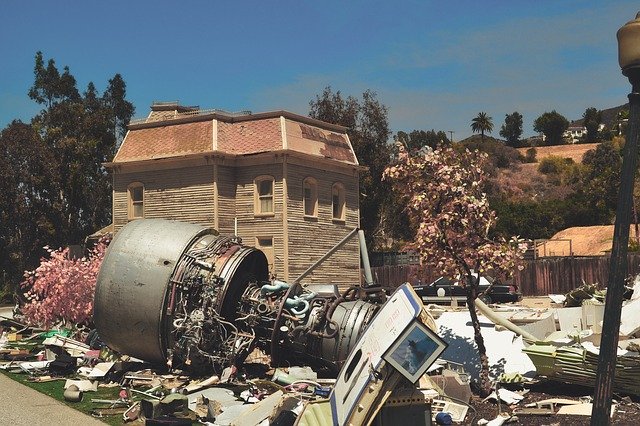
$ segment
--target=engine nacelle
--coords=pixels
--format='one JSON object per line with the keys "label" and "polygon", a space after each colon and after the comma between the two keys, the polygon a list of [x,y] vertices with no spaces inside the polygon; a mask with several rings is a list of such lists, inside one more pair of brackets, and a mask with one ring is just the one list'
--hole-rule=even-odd
{"label": "engine nacelle", "polygon": [[273,363],[303,362],[322,366],[337,372],[366,326],[372,319],[379,306],[371,295],[358,287],[352,287],[341,295],[335,285],[312,285],[290,284],[276,280],[270,281],[267,260],[261,250],[243,245],[238,237],[222,237],[213,229],[193,224],[155,219],[141,219],[129,223],[118,232],[108,248],[97,280],[94,313],[94,321],[100,337],[113,350],[154,363],[189,369],[219,369],[242,362],[253,348],[259,347],[271,355]]}

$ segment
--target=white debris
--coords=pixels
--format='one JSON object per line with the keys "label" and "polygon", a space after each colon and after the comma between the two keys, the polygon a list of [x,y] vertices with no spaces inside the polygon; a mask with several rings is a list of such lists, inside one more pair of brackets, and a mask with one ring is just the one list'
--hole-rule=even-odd
{"label": "white debris", "polygon": [[[496,331],[495,325],[483,316],[479,316],[480,323],[489,362],[491,376],[495,379],[502,373],[519,373],[527,377],[535,375],[535,367],[527,355],[522,352],[524,345],[521,337],[510,331]],[[465,370],[475,379],[479,379],[480,367],[478,360],[478,354],[474,339],[474,334],[468,312],[444,312],[436,321],[438,328],[438,335],[450,345],[440,357],[463,365]]]}
{"label": "white debris", "polygon": [[559,304],[563,304],[566,300],[566,296],[561,294],[549,294],[548,297],[555,303]]}
{"label": "white debris", "polygon": [[[622,307],[621,316],[620,330],[620,334],[624,336],[631,336],[640,330],[640,298],[631,301]],[[636,293],[634,290],[634,294]]]}

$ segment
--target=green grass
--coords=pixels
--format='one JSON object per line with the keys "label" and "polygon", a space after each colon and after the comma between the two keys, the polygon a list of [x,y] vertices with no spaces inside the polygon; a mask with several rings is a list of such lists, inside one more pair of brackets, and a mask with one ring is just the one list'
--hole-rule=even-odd
{"label": "green grass", "polygon": [[[105,399],[114,400],[118,398],[120,387],[106,388],[98,387],[97,392],[85,392],[82,401],[76,403],[66,402],[63,396],[64,390],[64,380],[59,380],[41,383],[27,381],[28,377],[24,372],[19,374],[1,371],[6,376],[35,390],[51,397],[65,404],[70,407],[90,416],[92,409],[99,407],[103,407],[107,404],[102,404],[92,403],[90,399]],[[123,425],[122,415],[117,415],[108,417],[96,418],[110,425]]]}

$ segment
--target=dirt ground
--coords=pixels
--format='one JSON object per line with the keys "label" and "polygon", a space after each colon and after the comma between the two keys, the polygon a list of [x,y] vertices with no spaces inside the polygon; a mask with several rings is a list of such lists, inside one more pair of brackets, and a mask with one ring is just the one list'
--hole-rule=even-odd
{"label": "dirt ground", "polygon": [[[538,161],[543,158],[553,155],[565,158],[570,158],[577,163],[582,163],[582,158],[585,152],[591,149],[595,149],[598,144],[594,143],[592,144],[576,144],[566,145],[548,146],[536,147],[536,157]],[[522,155],[526,155],[526,151],[531,148],[526,147],[524,148],[518,148],[518,150]]]}
{"label": "dirt ground", "polygon": [[[593,395],[593,389],[580,386],[545,380],[541,380],[538,384],[526,386],[529,391],[524,400],[517,405],[510,407],[503,403],[501,411],[511,413],[515,407],[523,408],[526,404],[552,398],[564,398],[576,400],[582,397]],[[590,416],[556,415],[545,416],[537,415],[519,415],[517,421],[510,424],[519,425],[590,425]],[[619,396],[613,396],[618,403],[610,424],[617,425],[640,425],[640,399],[623,398]],[[475,425],[482,418],[489,420],[494,419],[498,413],[497,402],[482,402],[481,398],[474,396],[470,404],[475,408],[476,413],[470,410],[466,419],[465,424]]]}

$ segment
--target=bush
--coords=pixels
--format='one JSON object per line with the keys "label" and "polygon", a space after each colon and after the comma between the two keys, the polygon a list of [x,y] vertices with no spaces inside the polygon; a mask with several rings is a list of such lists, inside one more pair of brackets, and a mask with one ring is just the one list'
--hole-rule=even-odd
{"label": "bush", "polygon": [[541,160],[538,167],[538,171],[543,174],[549,175],[550,174],[560,174],[564,172],[569,172],[575,163],[572,159],[555,156],[550,156]]}
{"label": "bush", "polygon": [[537,162],[537,152],[536,148],[533,147],[526,150],[526,154],[524,157],[523,162],[528,163],[533,163]]}
{"label": "bush", "polygon": [[509,168],[520,161],[517,149],[507,146],[503,143],[492,138],[488,138],[483,142],[478,138],[470,138],[461,144],[461,145],[471,151],[477,150],[488,154],[491,165],[494,168],[500,168],[504,169]]}
{"label": "bush", "polygon": [[74,259],[69,258],[69,248],[54,250],[45,247],[50,254],[48,259],[42,257],[40,266],[33,271],[25,272],[25,281],[21,283],[22,287],[28,289],[25,294],[28,301],[21,310],[27,323],[47,328],[56,323],[61,322],[65,324],[85,324],[91,322],[92,316],[95,287],[98,273],[109,241],[104,238],[99,241],[86,258]]}

